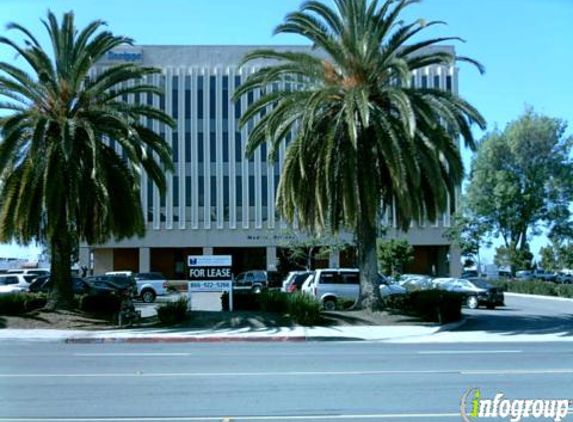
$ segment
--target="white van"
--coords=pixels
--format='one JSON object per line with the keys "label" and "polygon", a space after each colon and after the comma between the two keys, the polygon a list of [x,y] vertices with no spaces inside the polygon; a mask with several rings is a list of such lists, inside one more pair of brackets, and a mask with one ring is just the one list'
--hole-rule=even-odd
{"label": "white van", "polygon": [[[305,281],[305,285],[304,291],[313,296],[319,301],[324,309],[330,311],[335,310],[338,300],[344,299],[349,300],[357,300],[360,289],[359,270],[350,268],[341,268],[339,269],[322,269],[316,270],[310,280]],[[380,283],[380,292],[382,297],[399,294],[407,294],[406,289],[398,285],[391,282],[379,273]]]}

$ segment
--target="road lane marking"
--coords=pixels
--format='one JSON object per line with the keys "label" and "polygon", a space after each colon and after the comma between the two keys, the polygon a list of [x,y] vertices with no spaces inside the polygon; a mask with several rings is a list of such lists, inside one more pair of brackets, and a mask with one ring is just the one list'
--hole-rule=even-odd
{"label": "road lane marking", "polygon": [[573,374],[573,369],[549,369],[537,370],[533,369],[515,370],[506,370],[500,369],[498,370],[467,370],[459,372],[463,375],[532,375],[555,374]]}
{"label": "road lane marking", "polygon": [[150,353],[143,352],[139,353],[74,353],[73,355],[77,357],[182,357],[191,356],[191,353]]}
{"label": "road lane marking", "polygon": [[421,355],[439,355],[446,354],[444,355],[457,354],[513,354],[524,353],[520,350],[445,350],[443,351],[418,351],[417,353]]}
{"label": "road lane marking", "polygon": [[379,419],[408,419],[412,418],[421,419],[459,418],[461,413],[427,413],[397,414],[381,413],[379,414],[350,414],[336,415],[332,414],[318,415],[299,415],[245,416],[219,416],[197,417],[118,417],[52,418],[4,418],[0,417],[0,422],[107,422],[111,421],[124,422],[134,422],[138,421],[143,422],[175,422],[224,421],[240,422],[241,421],[275,421],[286,420],[290,421],[297,420],[301,421],[312,420],[345,420],[368,419],[376,420]]}
{"label": "road lane marking", "polygon": [[176,378],[211,377],[263,377],[274,376],[278,377],[321,376],[358,376],[381,375],[430,375],[435,374],[468,375],[524,375],[563,374],[573,374],[573,369],[553,369],[533,370],[493,369],[462,369],[458,370],[384,370],[362,371],[301,371],[279,372],[179,372],[175,373],[167,372],[163,373],[159,372],[146,372],[140,371],[120,373],[70,373],[66,374],[50,373],[28,373],[0,374],[0,378],[86,378],[141,377],[172,377]]}

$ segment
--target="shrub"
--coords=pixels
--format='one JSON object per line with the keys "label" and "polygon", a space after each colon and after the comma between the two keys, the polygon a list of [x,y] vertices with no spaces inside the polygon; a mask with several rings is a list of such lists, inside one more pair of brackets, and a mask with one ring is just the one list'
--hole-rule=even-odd
{"label": "shrub", "polygon": [[119,312],[121,305],[121,300],[119,297],[112,295],[88,295],[80,297],[79,306],[81,311],[88,313],[100,315],[113,316]]}
{"label": "shrub", "polygon": [[43,308],[46,303],[46,296],[42,294],[14,293],[0,295],[0,315],[11,316],[19,316],[33,310]]}
{"label": "shrub", "polygon": [[278,291],[274,291],[264,290],[259,296],[259,301],[261,310],[267,312],[285,313],[288,312],[288,294]]}
{"label": "shrub", "polygon": [[403,314],[420,318],[424,321],[431,322],[446,323],[458,321],[463,317],[461,312],[462,302],[462,297],[458,294],[441,290],[418,290],[412,292],[408,295],[393,295],[383,299],[383,307]]}
{"label": "shrub", "polygon": [[443,323],[455,322],[460,320],[462,315],[461,310],[463,299],[461,295],[451,292],[436,289],[434,290],[429,290],[412,292],[410,295],[414,312],[425,321]]}
{"label": "shrub", "polygon": [[[252,311],[261,310],[261,304],[259,298],[260,294],[255,294],[249,291],[248,292],[236,291],[233,294],[233,311]],[[228,292],[224,292],[221,296],[221,303],[223,311],[229,311],[229,296]]]}
{"label": "shrub", "polygon": [[410,295],[391,295],[382,298],[382,308],[391,310],[400,311],[404,313],[409,314],[413,312],[412,303]]}
{"label": "shrub", "polygon": [[294,322],[304,326],[310,326],[319,324],[321,321],[320,305],[318,301],[312,297],[301,293],[295,293],[288,295],[288,312]]}
{"label": "shrub", "polygon": [[174,302],[168,302],[161,305],[157,308],[157,314],[159,319],[161,323],[166,324],[173,324],[181,322],[187,320],[188,304],[188,298],[183,297],[178,300]]}
{"label": "shrub", "polygon": [[346,299],[340,299],[336,301],[336,305],[337,309],[341,311],[348,310],[356,303],[356,300]]}
{"label": "shrub", "polygon": [[547,282],[526,280],[502,281],[497,281],[495,280],[490,282],[499,287],[503,287],[505,291],[524,294],[532,294],[550,296],[556,296],[568,298],[573,298],[573,285],[560,285]]}

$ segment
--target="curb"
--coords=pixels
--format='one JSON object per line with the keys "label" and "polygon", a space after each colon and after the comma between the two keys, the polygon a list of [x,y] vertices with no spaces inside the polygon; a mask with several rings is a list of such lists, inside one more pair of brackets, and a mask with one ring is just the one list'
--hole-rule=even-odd
{"label": "curb", "polygon": [[227,342],[302,342],[310,340],[305,336],[252,336],[248,337],[230,336],[213,336],[209,337],[183,336],[163,336],[159,337],[80,337],[63,339],[62,341],[67,344],[83,344],[126,343],[135,344],[158,343],[204,343]]}
{"label": "curb", "polygon": [[551,296],[541,295],[528,294],[518,293],[508,292],[504,292],[504,295],[525,298],[530,298],[541,299],[557,301],[568,302],[573,302],[573,298],[568,298]]}
{"label": "curb", "polygon": [[436,330],[434,334],[435,334],[443,332],[453,331],[460,328],[466,324],[468,319],[464,317],[459,321],[447,324],[445,324],[441,326]]}

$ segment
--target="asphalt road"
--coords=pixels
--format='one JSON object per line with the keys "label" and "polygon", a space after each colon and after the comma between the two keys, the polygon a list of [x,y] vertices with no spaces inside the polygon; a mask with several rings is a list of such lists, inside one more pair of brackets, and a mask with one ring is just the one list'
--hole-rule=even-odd
{"label": "asphalt road", "polygon": [[469,388],[480,387],[483,398],[502,392],[507,398],[524,398],[573,399],[573,343],[547,344],[398,345],[375,343],[345,342],[310,343],[176,344],[111,344],[69,345],[57,343],[13,343],[0,345],[0,422],[37,421],[192,421],[395,420],[408,421],[431,420],[460,420],[460,399]]}
{"label": "asphalt road", "polygon": [[523,334],[547,334],[558,333],[573,336],[573,301],[565,301],[508,295],[506,294],[505,300],[506,306],[491,310],[481,308],[474,310],[464,309],[463,312],[467,319],[467,323],[459,330],[463,331],[483,331],[508,335]]}
{"label": "asphalt road", "polygon": [[[399,344],[356,342],[172,344],[78,344],[14,342],[0,344],[0,422],[141,421],[373,421],[436,421],[461,420],[460,409],[461,398],[469,389],[480,388],[482,397],[492,399],[498,392],[511,399],[573,399],[573,342],[432,343],[433,339],[423,344]],[[464,310],[469,321],[459,332],[443,333],[453,338],[485,331],[510,336],[515,333],[525,333],[532,339],[552,333],[571,335],[572,303],[508,296],[506,308],[495,310]],[[487,418],[492,421],[505,419]]]}

